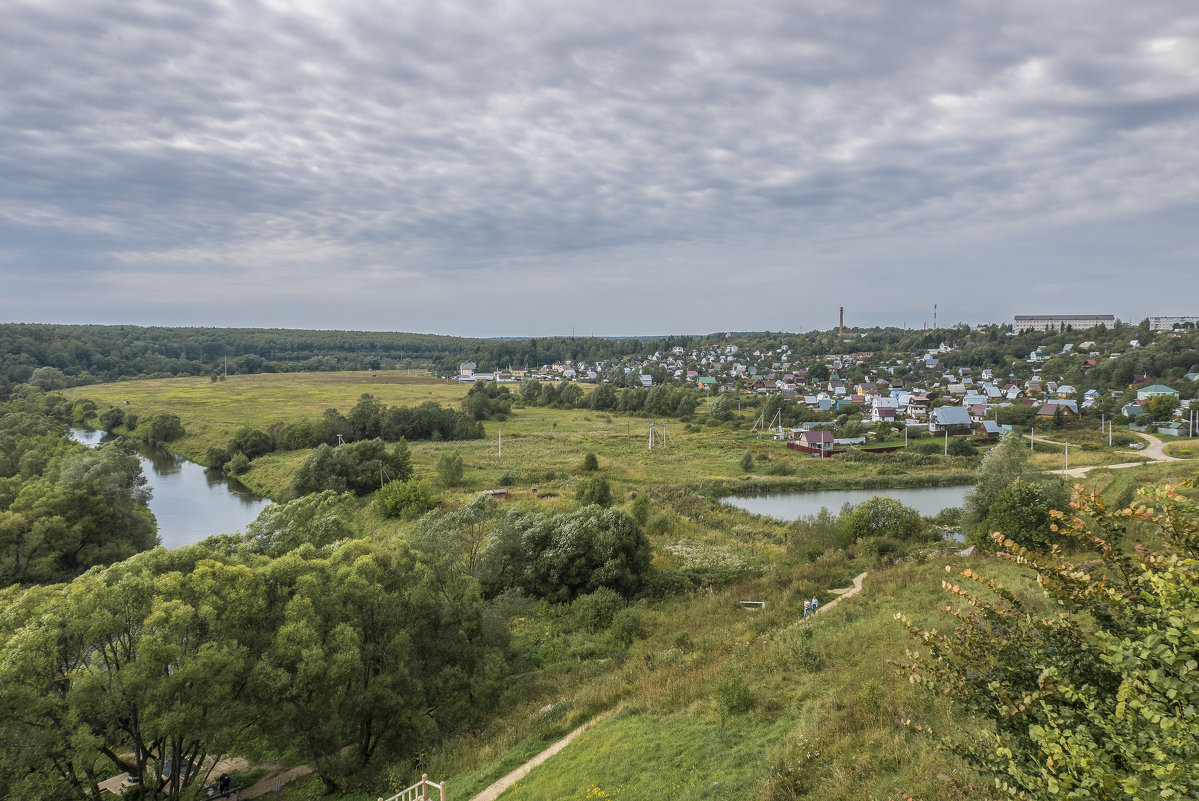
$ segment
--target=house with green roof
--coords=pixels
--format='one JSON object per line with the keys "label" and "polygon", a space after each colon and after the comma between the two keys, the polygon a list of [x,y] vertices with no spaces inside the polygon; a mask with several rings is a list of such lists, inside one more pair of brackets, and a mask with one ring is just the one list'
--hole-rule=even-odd
{"label": "house with green roof", "polygon": [[1170,387],[1159,384],[1153,384],[1137,390],[1137,400],[1146,400],[1153,397],[1168,395],[1178,397],[1180,392]]}

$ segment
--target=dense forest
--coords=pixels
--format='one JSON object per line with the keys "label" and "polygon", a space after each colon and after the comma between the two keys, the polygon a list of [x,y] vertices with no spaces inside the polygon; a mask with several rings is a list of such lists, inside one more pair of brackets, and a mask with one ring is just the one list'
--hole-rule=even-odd
{"label": "dense forest", "polygon": [[5,391],[14,384],[30,383],[50,389],[124,378],[248,373],[421,367],[454,375],[461,361],[474,360],[482,370],[510,365],[536,365],[569,359],[604,359],[641,352],[646,347],[640,340],[562,337],[518,340],[485,340],[413,333],[269,329],[158,327],[0,323],[0,380]]}
{"label": "dense forest", "polygon": [[[1199,366],[1199,355],[1185,339],[1167,339],[1143,322],[1135,326],[1119,323],[1112,329],[1011,334],[1009,325],[964,326],[927,330],[873,327],[855,329],[842,337],[836,329],[799,334],[779,332],[729,333],[651,338],[545,337],[520,339],[474,339],[413,333],[224,328],[203,328],[28,324],[0,324],[0,399],[16,385],[27,383],[48,390],[127,378],[259,373],[268,372],[354,370],[417,367],[443,375],[455,375],[461,362],[474,362],[480,372],[510,367],[536,368],[553,363],[616,361],[668,352],[676,346],[688,352],[717,345],[738,344],[744,352],[789,350],[792,364],[815,360],[825,355],[862,352],[911,356],[946,342],[953,349],[941,360],[946,367],[995,367],[1022,360],[1039,347],[1052,354],[1089,337],[1102,345],[1125,347],[1136,338],[1141,347],[1086,372],[1080,367],[1064,377],[1076,386],[1130,383],[1137,374],[1169,380]],[[660,365],[646,367],[659,383],[669,378]],[[604,377],[620,385],[628,381],[623,370]],[[1083,353],[1069,356],[1081,365]]]}

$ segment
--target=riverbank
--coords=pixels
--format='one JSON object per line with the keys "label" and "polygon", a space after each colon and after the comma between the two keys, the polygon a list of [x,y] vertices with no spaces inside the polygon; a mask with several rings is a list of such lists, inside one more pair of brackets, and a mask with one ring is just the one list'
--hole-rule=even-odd
{"label": "riverbank", "polygon": [[[148,505],[157,520],[159,538],[164,547],[173,548],[194,543],[214,534],[241,532],[270,501],[244,486],[164,448],[138,443],[137,455],[152,494]],[[71,437],[91,447],[101,444],[105,432],[72,427]]]}

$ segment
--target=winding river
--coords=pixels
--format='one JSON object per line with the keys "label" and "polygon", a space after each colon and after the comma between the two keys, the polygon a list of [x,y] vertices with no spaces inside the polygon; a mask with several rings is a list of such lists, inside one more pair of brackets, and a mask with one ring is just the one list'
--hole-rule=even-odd
{"label": "winding river", "polygon": [[[174,548],[194,543],[214,534],[241,532],[270,501],[254,493],[238,482],[163,449],[142,443],[137,450],[142,469],[153,495],[148,505],[157,519],[159,537],[164,548]],[[72,427],[70,437],[91,447],[95,447],[112,438],[103,432]]]}

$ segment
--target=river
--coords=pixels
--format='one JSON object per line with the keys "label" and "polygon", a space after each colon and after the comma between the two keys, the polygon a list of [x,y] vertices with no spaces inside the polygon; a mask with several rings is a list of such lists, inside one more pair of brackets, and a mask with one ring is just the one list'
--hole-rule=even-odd
{"label": "river", "polygon": [[925,516],[933,516],[946,507],[962,507],[964,495],[971,489],[972,484],[944,487],[855,490],[829,490],[732,496],[722,498],[722,502],[756,514],[784,521],[791,521],[803,516],[817,515],[823,507],[836,514],[846,502],[856,505],[877,496],[885,496],[894,498]]}
{"label": "river", "polygon": [[[238,482],[163,449],[142,443],[137,450],[142,469],[153,495],[148,505],[156,517],[161,544],[168,549],[194,543],[214,534],[241,532],[270,501],[254,493]],[[94,448],[111,437],[103,432],[72,428],[70,437]]]}

